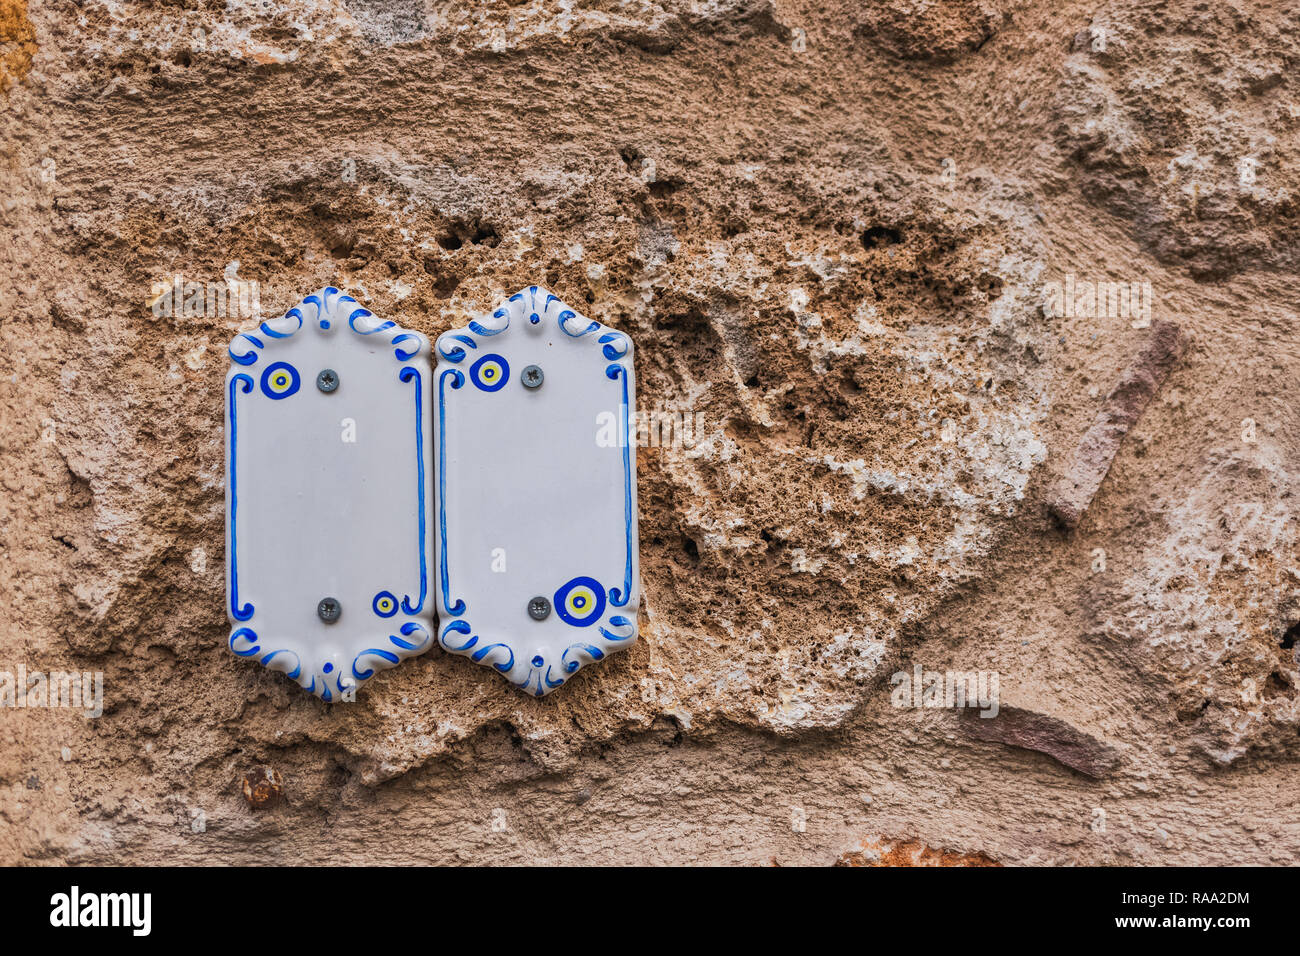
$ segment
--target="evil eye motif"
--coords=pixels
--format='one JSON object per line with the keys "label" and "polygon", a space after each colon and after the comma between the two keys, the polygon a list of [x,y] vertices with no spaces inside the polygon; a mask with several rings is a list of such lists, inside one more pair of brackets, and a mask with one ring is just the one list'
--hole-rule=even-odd
{"label": "evil eye motif", "polygon": [[507,360],[501,355],[493,353],[484,356],[472,365],[470,371],[470,376],[475,385],[480,389],[489,392],[494,392],[505,386],[509,376],[509,366]]}
{"label": "evil eye motif", "polygon": [[284,362],[278,362],[267,367],[261,377],[261,390],[271,399],[278,400],[286,398],[298,391],[300,384],[299,374],[293,366]]}
{"label": "evil eye motif", "polygon": [[589,626],[599,620],[605,610],[606,600],[603,587],[592,577],[577,577],[566,583],[555,593],[553,605],[561,619],[572,626],[581,627]]}
{"label": "evil eye motif", "polygon": [[376,614],[383,618],[388,618],[394,616],[397,612],[399,606],[396,598],[392,593],[385,591],[381,591],[375,597],[372,604],[373,609]]}

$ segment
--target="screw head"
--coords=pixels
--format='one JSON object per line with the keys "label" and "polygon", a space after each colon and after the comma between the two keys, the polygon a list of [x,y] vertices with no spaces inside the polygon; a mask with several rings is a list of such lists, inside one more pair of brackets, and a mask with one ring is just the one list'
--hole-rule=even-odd
{"label": "screw head", "polygon": [[547,618],[551,611],[551,605],[549,600],[543,596],[538,596],[531,599],[528,603],[528,614],[535,620],[541,621]]}
{"label": "screw head", "polygon": [[332,369],[327,368],[319,372],[316,378],[316,383],[319,390],[325,393],[331,393],[338,389],[339,383],[339,375]]}
{"label": "screw head", "polygon": [[337,621],[341,614],[341,604],[336,598],[330,597],[325,597],[318,602],[317,611],[319,617],[326,623],[333,623]]}
{"label": "screw head", "polygon": [[542,369],[536,365],[529,365],[522,370],[521,377],[521,381],[524,386],[529,389],[537,389],[543,384],[544,376]]}

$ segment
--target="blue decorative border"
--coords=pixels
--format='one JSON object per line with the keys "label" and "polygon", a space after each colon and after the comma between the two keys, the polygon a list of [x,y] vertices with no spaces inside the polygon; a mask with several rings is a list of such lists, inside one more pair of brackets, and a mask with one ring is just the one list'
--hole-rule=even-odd
{"label": "blue decorative border", "polygon": [[[447,528],[445,503],[446,497],[446,465],[444,384],[448,378],[452,378],[452,389],[460,389],[466,380],[464,374],[457,369],[444,370],[438,377],[439,385],[437,409],[438,413],[438,513],[440,549],[439,562],[443,611],[453,616],[458,616],[464,613],[467,604],[462,600],[451,602],[446,538]],[[462,350],[460,356],[465,357]]]}
{"label": "blue decorative border", "polygon": [[[567,337],[578,341],[594,334],[607,378],[621,383],[622,451],[624,482],[626,555],[622,586],[608,589],[610,610],[624,612],[611,614],[585,639],[571,643],[554,662],[539,654],[528,660],[519,659],[509,642],[483,643],[465,616],[468,609],[464,598],[453,602],[447,553],[446,469],[446,382],[450,379],[452,390],[459,390],[467,380],[462,370],[452,367],[439,372],[436,405],[438,457],[437,509],[440,583],[440,613],[448,619],[441,627],[437,642],[447,651],[493,667],[519,688],[540,698],[563,684],[581,668],[635,642],[637,634],[634,570],[636,550],[634,465],[628,435],[632,343],[626,334],[610,329],[578,313],[540,286],[531,286],[511,296],[486,319],[469,322],[467,328],[450,330],[437,338],[435,357],[457,366],[487,343],[479,341],[506,333],[514,321],[531,333],[551,322]],[[574,634],[581,633],[586,625],[576,625]]]}
{"label": "blue decorative border", "polygon": [[[329,702],[345,697],[377,672],[425,651],[433,645],[432,608],[425,610],[428,593],[427,510],[425,472],[423,377],[419,367],[409,362],[429,353],[428,341],[421,333],[405,330],[392,321],[379,318],[332,285],[308,296],[281,317],[263,322],[254,331],[237,333],[227,350],[234,367],[227,379],[228,437],[228,614],[234,624],[227,645],[236,656],[257,659],[264,667],[284,673],[306,690]],[[252,603],[240,603],[237,532],[238,497],[237,476],[238,434],[237,395],[253,391],[254,377],[239,369],[254,366],[271,343],[290,338],[311,323],[320,334],[329,335],[342,323],[358,336],[387,335],[397,362],[403,363],[397,374],[401,382],[413,382],[417,471],[416,498],[420,576],[418,601],[406,594],[399,607],[407,616],[424,618],[402,622],[380,647],[367,647],[355,656],[349,667],[337,667],[329,661],[305,665],[297,653],[287,648],[266,648],[250,622],[255,614]],[[397,612],[380,613],[378,598],[393,593],[381,590],[370,608],[383,630],[395,626],[387,621]]]}
{"label": "blue decorative border", "polygon": [[[425,496],[425,478],[423,436],[423,403],[420,370],[412,366],[404,366],[399,373],[399,379],[404,382],[414,380],[416,455],[417,459],[417,489],[418,541],[420,572],[419,601],[412,607],[409,596],[403,596],[402,609],[406,614],[414,616],[422,612],[427,593],[426,518],[427,502]],[[397,338],[410,338],[409,334]],[[398,349],[399,358],[403,353]]]}
{"label": "blue decorative border", "polygon": [[[355,299],[330,286],[306,297],[282,317],[262,322],[255,331],[272,340],[288,339],[301,330],[308,320],[306,309],[315,310],[311,320],[321,332],[332,332],[336,320],[343,319],[354,333],[365,336],[396,329],[397,333],[390,339],[390,345],[412,341],[416,344],[411,348],[394,350],[399,361],[409,361],[424,350],[424,338],[421,334],[401,329],[395,322],[378,318]],[[259,350],[266,348],[266,343],[253,332],[240,332],[232,340],[227,350],[231,361],[241,366],[248,366],[258,362]]]}
{"label": "blue decorative border", "polygon": [[241,391],[246,394],[253,390],[253,379],[247,374],[239,373],[231,376],[228,383],[228,412],[230,433],[228,461],[230,551],[229,615],[234,621],[243,622],[250,620],[255,612],[252,604],[240,604],[238,595],[237,540],[237,525],[236,521],[238,502],[237,475],[237,447],[236,385],[243,383]]}
{"label": "blue decorative border", "polygon": [[[632,472],[630,459],[629,420],[629,402],[628,371],[625,366],[615,363],[606,368],[606,377],[622,382],[621,414],[622,430],[620,434],[624,469],[626,561],[623,589],[611,588],[609,592],[609,601],[615,607],[626,607],[631,595],[634,545],[633,534]],[[606,352],[611,348],[606,345]]]}
{"label": "blue decorative border", "polygon": [[397,665],[403,659],[423,653],[431,647],[431,631],[423,621],[407,621],[398,629],[402,636],[391,635],[387,638],[393,649],[367,647],[355,656],[348,671],[326,662],[315,672],[304,674],[300,655],[289,649],[278,649],[264,652],[256,632],[248,626],[235,629],[229,637],[228,646],[233,653],[242,658],[254,657],[267,669],[282,672],[309,692],[321,697],[327,703],[346,697],[377,672]]}

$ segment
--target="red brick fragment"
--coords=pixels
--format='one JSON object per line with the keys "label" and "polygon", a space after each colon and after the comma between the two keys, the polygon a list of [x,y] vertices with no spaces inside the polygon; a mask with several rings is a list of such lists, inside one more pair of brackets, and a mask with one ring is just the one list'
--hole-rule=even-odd
{"label": "red brick fragment", "polygon": [[1083,774],[1098,779],[1107,776],[1120,763],[1120,754],[1115,748],[1055,717],[1019,708],[1002,705],[996,717],[986,718],[971,710],[963,711],[960,719],[964,731],[974,739],[1000,743],[1044,753],[1062,764]]}
{"label": "red brick fragment", "polygon": [[1053,516],[1067,529],[1072,529],[1078,524],[1104,479],[1123,440],[1147,408],[1182,353],[1185,342],[1178,324],[1166,321],[1155,321],[1147,342],[1128,367],[1116,387],[1107,398],[1096,419],[1076,448],[1069,468],[1048,496],[1048,507]]}

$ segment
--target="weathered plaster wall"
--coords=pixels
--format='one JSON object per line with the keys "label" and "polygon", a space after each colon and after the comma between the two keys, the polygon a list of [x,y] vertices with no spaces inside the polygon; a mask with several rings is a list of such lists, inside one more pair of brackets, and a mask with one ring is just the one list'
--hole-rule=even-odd
{"label": "weathered plaster wall", "polygon": [[[0,184],[0,669],[103,671],[105,714],[0,708],[0,860],[32,862],[318,861],[483,862],[1296,862],[1300,856],[1296,497],[1300,438],[1297,319],[1300,9],[1289,3],[862,2],[829,5],[779,0],[427,4],[424,0],[138,3],[0,2]],[[434,336],[534,281],[637,340],[640,405],[701,416],[697,442],[638,450],[644,603],[641,641],[542,701],[520,695],[488,670],[435,650],[375,679],[352,705],[330,707],[225,650],[221,397],[226,341],[252,319],[206,314],[155,317],[153,285],[178,274],[198,283],[256,280],[267,317],[326,283],[343,287],[374,310]],[[1181,354],[1165,371],[1144,366],[1157,325],[1060,306],[1049,289],[1067,278],[1151,284],[1151,317],[1178,324]],[[891,674],[913,668],[997,671],[1002,716],[891,706]],[[1072,532],[1048,515],[1054,492],[1105,466],[1082,438],[1100,418],[1116,457]],[[244,775],[263,767],[278,773],[277,799],[245,800]],[[1132,375],[1155,390],[1135,426],[1123,415]]]}

